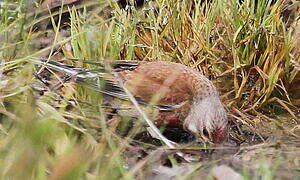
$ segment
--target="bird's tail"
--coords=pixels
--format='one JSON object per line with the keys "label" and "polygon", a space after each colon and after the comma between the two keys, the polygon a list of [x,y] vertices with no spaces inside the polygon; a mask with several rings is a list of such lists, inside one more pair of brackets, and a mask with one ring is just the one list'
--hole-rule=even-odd
{"label": "bird's tail", "polygon": [[[75,66],[60,62],[49,60],[44,59],[40,59],[34,58],[36,59],[31,59],[30,62],[31,62],[38,65],[42,68],[44,67],[64,74],[72,79],[73,79],[79,84],[94,90],[103,94],[126,100],[128,99],[127,95],[115,80],[103,63],[99,63],[95,61],[93,62],[89,62],[89,64],[95,64],[98,68],[93,69],[79,68]],[[80,61],[82,60],[69,59],[72,61]]]}

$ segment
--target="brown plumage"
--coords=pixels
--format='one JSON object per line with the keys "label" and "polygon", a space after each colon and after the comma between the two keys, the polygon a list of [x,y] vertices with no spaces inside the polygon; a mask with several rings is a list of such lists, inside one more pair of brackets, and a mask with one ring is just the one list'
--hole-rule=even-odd
{"label": "brown plumage", "polygon": [[207,136],[217,142],[221,142],[224,138],[226,134],[227,118],[225,110],[219,98],[218,92],[212,82],[198,72],[181,64],[163,61],[150,62],[140,61],[134,70],[125,70],[118,72],[119,77],[121,78],[125,86],[137,97],[143,101],[148,102],[153,101],[154,104],[162,106],[172,106],[179,105],[171,112],[165,111],[161,111],[158,116],[156,122],[157,125],[165,124],[174,127],[183,127],[205,141]]}
{"label": "brown plumage", "polygon": [[[100,78],[105,80],[105,87],[101,87],[99,92],[108,95],[123,99],[128,98],[117,81],[122,81],[122,83],[137,99],[142,104],[151,104],[160,109],[158,114],[155,118],[155,124],[160,125],[164,125],[172,127],[180,127],[194,134],[195,136],[204,141],[211,140],[218,143],[223,141],[227,134],[227,117],[225,109],[220,100],[218,92],[212,82],[205,77],[199,72],[192,69],[181,64],[163,61],[150,62],[142,61],[122,61],[106,60],[100,65],[106,69],[110,69],[110,71],[97,73],[93,71],[82,69],[72,73],[69,65],[64,72],[72,75],[76,77],[77,82],[82,83],[89,79],[89,82],[96,82],[94,78]],[[59,70],[62,70],[50,66],[60,65],[56,62],[48,63],[48,67]],[[97,85],[93,85],[91,86],[94,90]]]}

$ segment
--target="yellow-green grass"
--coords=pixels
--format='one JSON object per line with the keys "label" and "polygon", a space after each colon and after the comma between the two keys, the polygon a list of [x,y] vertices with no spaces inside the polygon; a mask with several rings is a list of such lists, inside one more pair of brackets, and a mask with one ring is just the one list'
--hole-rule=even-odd
{"label": "yellow-green grass", "polygon": [[[153,166],[158,166],[160,157],[168,159],[173,166],[182,165],[174,153],[165,146],[160,148],[147,144],[132,145],[134,136],[145,129],[139,123],[124,137],[116,130],[120,119],[127,127],[127,120],[132,117],[118,117],[116,121],[108,121],[108,110],[100,106],[103,99],[100,94],[85,87],[62,81],[60,74],[53,72],[53,82],[61,83],[63,88],[48,87],[40,96],[40,88],[45,88],[33,75],[41,70],[26,60],[46,52],[46,58],[57,58],[56,47],[60,46],[63,52],[60,56],[101,61],[101,59],[134,59],[151,61],[162,60],[182,63],[200,71],[214,82],[220,91],[224,103],[228,109],[232,121],[242,124],[255,134],[275,136],[279,142],[274,143],[264,142],[261,147],[250,146],[240,150],[262,155],[254,161],[250,158],[255,167],[244,164],[236,170],[243,175],[245,179],[260,178],[271,179],[281,176],[281,172],[275,170],[287,168],[291,177],[298,174],[293,174],[297,168],[296,159],[294,166],[284,154],[292,154],[285,146],[290,146],[296,149],[298,141],[294,141],[293,137],[299,138],[299,126],[296,119],[295,110],[299,110],[291,102],[287,84],[293,80],[298,72],[291,60],[299,63],[299,54],[293,54],[294,45],[292,24],[287,27],[281,15],[284,5],[281,1],[274,4],[267,0],[261,0],[256,6],[252,0],[245,0],[244,4],[239,4],[234,0],[222,0],[201,4],[201,2],[161,0],[149,2],[143,9],[132,9],[130,13],[119,8],[116,2],[101,0],[91,9],[90,5],[80,5],[82,11],[77,11],[75,7],[69,7],[51,14],[40,16],[26,10],[30,3],[20,0],[11,1],[5,0],[0,7],[0,56],[1,60],[0,107],[1,118],[0,131],[0,170],[1,178],[22,179],[130,179],[147,176]],[[230,153],[215,159],[190,163],[189,170],[182,176],[178,171],[177,178],[188,178],[221,163],[223,159],[230,160],[235,155]],[[60,30],[63,25],[59,23],[63,12],[70,12],[70,21],[67,26],[71,33],[70,37],[65,38],[61,36]],[[53,42],[46,47],[40,49],[33,47],[32,42],[39,41],[46,33],[53,34]],[[147,156],[138,161],[132,157],[132,153],[137,147],[146,151]],[[39,30],[37,24],[48,18],[53,29]],[[178,149],[190,150],[215,148],[193,145],[189,147],[181,145]],[[93,68],[91,64],[76,61],[75,66]],[[279,144],[284,144],[284,148],[278,148]],[[249,157],[241,154],[241,159]],[[285,136],[286,141],[279,141]],[[54,15],[59,18],[56,22]],[[296,155],[290,157],[297,159]],[[72,46],[72,51],[67,47]],[[132,160],[137,161],[132,165]],[[269,162],[274,163],[271,167]]]}

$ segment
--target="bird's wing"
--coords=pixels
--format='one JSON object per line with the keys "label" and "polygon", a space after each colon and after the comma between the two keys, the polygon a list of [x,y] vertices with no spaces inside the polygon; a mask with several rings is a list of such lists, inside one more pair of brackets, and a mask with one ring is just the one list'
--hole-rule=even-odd
{"label": "bird's wing", "polygon": [[165,105],[170,106],[178,105],[190,100],[191,92],[189,84],[189,80],[186,78],[186,74],[183,67],[176,64],[171,63],[167,62],[158,61],[156,62],[146,62],[140,63],[136,69],[130,71],[126,70],[118,73],[125,85],[135,96],[140,98],[145,101],[154,103],[158,105]]}

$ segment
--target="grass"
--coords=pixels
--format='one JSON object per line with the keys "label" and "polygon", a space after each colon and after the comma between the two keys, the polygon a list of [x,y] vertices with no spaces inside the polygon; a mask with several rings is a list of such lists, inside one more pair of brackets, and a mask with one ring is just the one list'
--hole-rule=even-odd
{"label": "grass", "polygon": [[[273,4],[268,0],[261,0],[255,5],[254,1],[246,0],[242,5],[233,0],[220,0],[209,3],[163,0],[151,1],[142,9],[131,8],[131,14],[119,8],[116,2],[110,1],[82,4],[75,7],[69,7],[50,13],[35,14],[26,7],[34,7],[40,4],[20,0],[10,1],[6,0],[0,3],[0,56],[1,60],[0,105],[0,177],[6,179],[129,179],[150,177],[156,167],[162,166],[169,169],[167,174],[159,168],[160,175],[174,175],[179,179],[195,177],[208,177],[210,169],[219,164],[226,164],[242,174],[245,179],[269,179],[287,177],[292,178],[299,177],[299,119],[295,112],[300,109],[293,102],[288,85],[296,78],[299,71],[295,68],[295,64],[300,63],[299,53],[295,52],[294,29],[297,19],[289,20],[287,25],[282,14],[285,4],[281,2]],[[197,145],[181,145],[173,150],[163,146],[157,146],[134,139],[140,132],[145,131],[142,122],[137,124],[123,137],[119,132],[129,126],[128,122],[132,119],[130,112],[126,111],[114,118],[109,117],[115,113],[100,105],[105,100],[100,94],[85,87],[63,80],[61,74],[53,72],[47,75],[51,78],[49,87],[44,85],[34,77],[35,72],[43,71],[27,61],[31,58],[40,56],[56,60],[62,57],[99,60],[104,59],[134,59],[152,61],[158,60],[173,61],[187,65],[209,77],[219,89],[224,103],[228,108],[232,123],[231,135],[243,142],[241,147],[216,147]],[[182,159],[176,156],[179,151],[196,159],[191,163],[181,163]],[[198,149],[210,150],[216,148],[216,156],[208,156]],[[91,64],[79,62],[73,62],[75,66],[93,68]],[[69,12],[71,20],[63,24],[64,16],[63,12]],[[52,35],[52,42],[43,47],[42,41],[49,38],[48,34]],[[62,28],[68,29],[70,36],[63,36]],[[45,29],[45,18],[50,22],[51,28]],[[127,104],[120,103],[121,109],[128,109]],[[184,171],[177,171],[175,167],[180,167]],[[238,155],[238,162],[232,162]]]}

